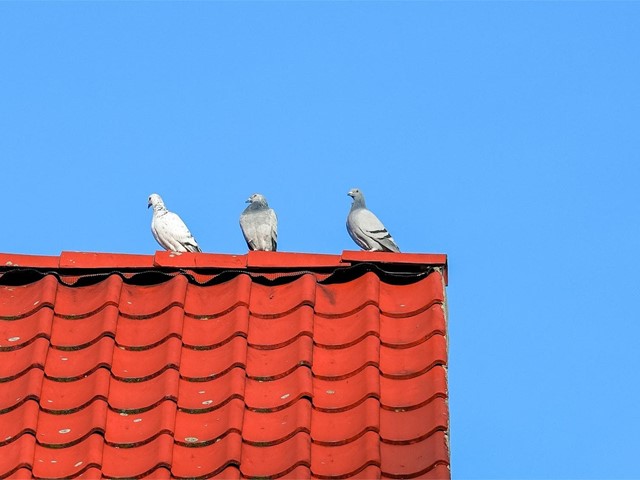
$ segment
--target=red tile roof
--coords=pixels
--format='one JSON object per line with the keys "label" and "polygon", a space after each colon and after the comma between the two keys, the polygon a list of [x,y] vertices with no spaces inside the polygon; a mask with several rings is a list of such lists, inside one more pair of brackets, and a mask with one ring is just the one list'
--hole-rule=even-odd
{"label": "red tile roof", "polygon": [[0,254],[0,478],[252,478],[449,478],[446,315],[445,311],[446,257],[442,255],[348,252],[336,256],[254,251],[246,255],[184,254],[157,252],[155,256],[64,252],[54,257]]}

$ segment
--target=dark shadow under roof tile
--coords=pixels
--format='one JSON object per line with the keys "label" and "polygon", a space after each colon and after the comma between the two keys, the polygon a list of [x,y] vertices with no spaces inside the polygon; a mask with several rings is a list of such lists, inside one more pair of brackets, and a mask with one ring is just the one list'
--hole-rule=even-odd
{"label": "dark shadow under roof tile", "polygon": [[438,272],[434,272],[417,282],[406,285],[395,285],[384,283],[380,283],[380,310],[385,314],[391,316],[407,316],[424,309],[433,304],[444,302],[442,275]]}
{"label": "dark shadow under roof tile", "polygon": [[299,401],[303,397],[311,397],[313,389],[313,384],[311,371],[308,367],[300,366],[290,374],[284,377],[269,381],[260,381],[247,378],[246,383],[246,390],[245,401],[248,407],[253,409],[268,410],[274,410],[283,408],[295,401]]}
{"label": "dark shadow under roof tile", "polygon": [[290,342],[302,335],[312,336],[314,317],[312,308],[308,306],[304,306],[284,316],[268,319],[251,316],[249,320],[248,339],[248,343],[253,346],[262,347],[270,347],[282,345]]}
{"label": "dark shadow under roof tile", "polygon": [[198,317],[216,317],[240,306],[248,307],[252,283],[250,275],[239,275],[229,280],[219,284],[207,286],[201,286],[190,284],[187,290],[184,306],[184,310],[189,316]]}
{"label": "dark shadow under roof tile", "polygon": [[73,286],[60,285],[57,294],[55,308],[56,315],[67,318],[72,318],[85,317],[102,309],[109,305],[118,305],[120,300],[121,292],[123,281],[119,275],[113,274],[100,282],[92,285],[79,287]]}
{"label": "dark shadow under roof tile", "polygon": [[183,348],[180,368],[181,376],[187,379],[204,379],[216,377],[231,369],[236,367],[245,368],[247,360],[247,339],[241,336],[235,336],[225,343],[215,348],[201,349]]}
{"label": "dark shadow under roof tile", "polygon": [[94,432],[101,433],[105,432],[105,428],[107,409],[107,403],[102,400],[98,400],[88,405],[85,409],[64,414],[54,414],[47,412],[40,412],[38,420],[38,431],[36,437],[39,443],[44,446],[52,447],[77,443]]}
{"label": "dark shadow under roof tile", "polygon": [[371,365],[378,367],[380,359],[380,342],[378,336],[368,335],[358,342],[352,345],[340,348],[333,348],[329,349],[316,345],[313,352],[313,369],[314,375],[321,377],[326,377],[330,380],[333,377],[345,377],[351,375],[364,368]]}
{"label": "dark shadow under roof tile", "polygon": [[102,309],[87,317],[69,319],[57,316],[53,320],[51,335],[51,344],[57,347],[71,349],[95,342],[102,336],[106,336],[115,337],[116,330],[118,322],[118,307],[115,305],[108,305]]}
{"label": "dark shadow under roof tile", "polygon": [[42,409],[51,411],[58,413],[85,408],[91,402],[97,399],[107,400],[110,393],[109,389],[110,375],[109,371],[103,368],[99,368],[87,376],[74,381],[64,382],[55,381],[45,377],[42,385],[40,401],[40,405]]}
{"label": "dark shadow under roof tile", "polygon": [[325,285],[318,285],[315,310],[320,316],[339,317],[350,315],[369,304],[378,305],[379,303],[380,281],[377,275],[371,272],[369,272],[346,283],[337,283]]}
{"label": "dark shadow under roof tile", "polygon": [[421,441],[413,443],[400,445],[381,443],[380,448],[383,475],[395,478],[421,478],[435,468],[439,464],[448,464],[449,454],[447,446],[446,435],[444,431],[436,431],[434,434]]}
{"label": "dark shadow under roof tile", "polygon": [[178,410],[175,420],[175,441],[188,447],[191,446],[196,447],[200,445],[214,442],[233,432],[240,434],[243,430],[243,425],[245,413],[244,402],[240,399],[233,399],[217,409],[200,413],[192,413]]}
{"label": "dark shadow under roof tile", "polygon": [[266,379],[272,379],[276,377],[283,376],[299,366],[304,365],[310,367],[312,362],[313,354],[313,341],[310,336],[304,335],[295,338],[293,342],[276,348],[263,348],[249,347],[247,353],[247,362],[246,367],[247,375],[255,379],[261,378]]}
{"label": "dark shadow under roof tile", "polygon": [[436,396],[446,397],[447,393],[446,378],[446,369],[442,366],[435,366],[419,376],[407,378],[399,379],[380,377],[381,404],[389,409],[400,408],[409,408],[416,407],[425,403]]}
{"label": "dark shadow under roof tile", "polygon": [[246,379],[244,369],[240,368],[233,368],[221,376],[205,381],[192,381],[182,378],[180,384],[178,402],[178,407],[183,410],[195,413],[213,410],[220,408],[227,403],[235,398],[244,400]]}
{"label": "dark shadow under roof tile", "polygon": [[171,472],[173,476],[178,478],[209,477],[213,475],[221,475],[224,471],[234,472],[226,469],[231,465],[240,465],[242,446],[242,441],[241,436],[237,433],[230,433],[216,442],[199,447],[188,447],[177,444],[174,446]]}
{"label": "dark shadow under roof tile", "polygon": [[28,400],[20,404],[15,408],[0,415],[0,446],[1,446],[16,440],[19,436],[27,433],[35,436],[38,425],[39,406],[36,400]]}
{"label": "dark shadow under roof tile", "polygon": [[112,375],[117,378],[122,379],[133,379],[149,377],[156,374],[166,368],[171,367],[178,369],[180,363],[182,348],[182,343],[179,338],[170,337],[161,343],[151,348],[141,350],[135,349],[130,349],[120,346],[113,349],[113,354]]}
{"label": "dark shadow under roof tile", "polygon": [[152,345],[158,344],[170,337],[180,338],[182,336],[184,313],[183,309],[179,306],[174,306],[165,311],[153,317],[143,319],[122,317],[118,318],[117,330],[115,336],[116,341],[119,346],[134,348],[147,348]]}
{"label": "dark shadow under roof tile", "polygon": [[122,478],[129,478],[139,476],[152,471],[160,467],[164,467],[168,468],[172,464],[173,448],[173,440],[171,436],[167,434],[162,434],[150,442],[145,444],[128,448],[120,448],[106,444],[104,445],[102,469],[103,473],[106,477]]}
{"label": "dark shadow under roof tile", "polygon": [[105,441],[115,447],[131,445],[146,442],[155,437],[162,434],[173,435],[177,407],[175,402],[170,400],[165,400],[147,411],[132,413],[119,412],[109,409],[106,412],[106,419]]}
{"label": "dark shadow under roof tile", "polygon": [[0,319],[0,350],[6,350],[22,348],[27,344],[32,342],[39,337],[46,338],[50,338],[53,319],[53,311],[49,308],[41,308],[31,315],[14,320],[4,320]]}
{"label": "dark shadow under roof tile", "polygon": [[314,378],[313,389],[313,397],[314,407],[324,410],[345,410],[353,408],[357,404],[363,402],[367,398],[380,398],[380,380],[378,367],[372,366],[367,366],[356,374],[347,378],[335,380],[326,380],[318,378]]}
{"label": "dark shadow under roof tile", "polygon": [[143,318],[156,316],[174,306],[184,307],[184,305],[188,281],[186,277],[182,275],[178,275],[163,283],[152,285],[142,285],[124,284],[121,291],[121,295],[119,305],[121,314],[133,318]]}
{"label": "dark shadow under roof tile", "polygon": [[37,401],[40,399],[44,374],[43,370],[35,368],[29,370],[23,375],[1,384],[0,393],[0,411],[4,412],[12,409],[31,399]]}
{"label": "dark shadow under roof tile", "polygon": [[363,402],[347,410],[341,411],[323,411],[314,409],[311,418],[311,424],[312,438],[315,443],[328,445],[348,443],[349,441],[353,441],[368,431],[379,431],[380,427],[380,406],[379,401],[375,398],[366,398]]}
{"label": "dark shadow under roof tile", "polygon": [[246,443],[255,444],[267,444],[280,443],[301,431],[308,433],[311,431],[311,402],[307,399],[302,399],[295,402],[283,409],[274,411],[260,411],[246,410],[244,417],[243,428],[243,438]]}
{"label": "dark shadow under roof tile", "polygon": [[224,343],[234,336],[242,336],[247,337],[249,318],[248,306],[239,306],[220,316],[214,318],[200,319],[191,318],[185,315],[182,337],[184,344],[191,347],[215,347]]}
{"label": "dark shadow under roof tile", "polygon": [[250,311],[253,316],[259,316],[265,318],[279,317],[299,308],[304,305],[313,306],[315,302],[316,294],[316,278],[311,274],[306,274],[288,284],[274,285],[261,285],[254,282],[251,289],[250,304]]}
{"label": "dark shadow under roof tile", "polygon": [[81,442],[65,448],[50,448],[36,444],[33,465],[33,473],[35,477],[56,478],[70,478],[76,475],[83,470],[91,466],[100,466],[102,463],[102,455],[104,442],[103,438],[100,434],[92,434]]}
{"label": "dark shadow under roof tile", "polygon": [[26,344],[20,348],[13,350],[0,351],[0,381],[6,381],[17,376],[25,374],[28,369],[35,368],[42,369],[45,364],[49,342],[46,338],[36,338],[33,342]]}
{"label": "dark shadow under roof tile", "polygon": [[23,286],[0,286],[0,319],[9,320],[13,320],[27,316],[42,308],[48,308],[53,309],[56,299],[56,293],[59,285],[57,278],[53,275],[47,275],[37,281]]}
{"label": "dark shadow under roof tile", "polygon": [[360,341],[365,337],[369,335],[379,336],[380,332],[380,313],[377,305],[367,305],[363,309],[344,317],[328,317],[316,316],[314,324],[314,339],[315,343],[322,346],[333,347],[345,346]]}
{"label": "dark shadow under roof tile", "polygon": [[34,436],[30,434],[24,434],[14,441],[4,445],[0,446],[0,478],[4,478],[23,467],[30,467],[33,465],[35,444],[36,444]]}
{"label": "dark shadow under roof tile", "polygon": [[102,366],[107,369],[111,368],[115,342],[113,338],[104,336],[98,339],[97,342],[76,350],[61,350],[54,348],[50,348],[44,369],[47,376],[54,379],[78,379]]}
{"label": "dark shadow under roof tile", "polygon": [[125,411],[146,409],[159,403],[165,400],[171,400],[175,401],[178,397],[178,390],[179,374],[177,370],[173,369],[167,369],[158,375],[151,378],[139,381],[125,382],[115,379],[112,376],[109,389],[109,405],[114,409],[118,411]]}
{"label": "dark shadow under roof tile", "polygon": [[404,346],[413,345],[422,342],[431,336],[437,333],[444,335],[446,331],[446,326],[444,313],[441,305],[437,304],[424,311],[408,317],[402,318],[396,318],[383,315],[380,316],[380,339],[383,344],[393,346]]}
{"label": "dark shadow under roof tile", "polygon": [[424,372],[436,364],[443,365],[447,363],[447,343],[446,338],[442,335],[436,334],[421,343],[408,348],[394,348],[383,345],[380,350],[380,370],[383,375],[400,377],[405,376],[417,375]]}
{"label": "dark shadow under roof tile", "polygon": [[441,397],[436,397],[418,408],[406,410],[399,408],[395,410],[380,409],[380,437],[387,443],[396,443],[401,442],[408,443],[412,443],[429,435],[438,430],[446,431],[448,428],[448,420],[449,416],[446,399]]}
{"label": "dark shadow under roof tile", "polygon": [[246,477],[259,477],[276,478],[291,471],[298,466],[309,466],[311,463],[311,455],[310,450],[311,440],[308,433],[304,432],[299,432],[284,442],[275,444],[270,444],[266,443],[258,446],[244,443],[242,447],[241,468],[242,474]]}
{"label": "dark shadow under roof tile", "polygon": [[381,461],[380,456],[379,438],[377,432],[367,432],[354,441],[346,444],[329,446],[316,444],[312,444],[311,451],[311,468],[313,475],[322,478],[342,478],[355,475],[361,472],[368,466],[380,466]]}

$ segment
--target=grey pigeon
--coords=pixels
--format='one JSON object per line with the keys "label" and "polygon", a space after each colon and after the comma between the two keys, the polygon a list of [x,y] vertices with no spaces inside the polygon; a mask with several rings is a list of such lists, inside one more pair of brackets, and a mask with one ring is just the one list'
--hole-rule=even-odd
{"label": "grey pigeon", "polygon": [[202,252],[196,241],[185,224],[180,217],[176,214],[167,210],[162,199],[159,195],[154,193],[149,196],[148,203],[148,207],[153,207],[153,215],[151,225],[151,229],[154,237],[159,244],[168,251],[179,252]]}
{"label": "grey pigeon", "polygon": [[249,204],[240,216],[240,225],[246,242],[250,250],[272,251],[276,251],[277,247],[277,218],[273,209],[269,208],[266,198],[262,195],[257,193],[252,195],[245,201]]}
{"label": "grey pigeon", "polygon": [[382,223],[371,211],[366,208],[365,200],[362,193],[359,189],[356,188],[349,190],[348,195],[354,199],[348,216],[346,225],[348,232],[351,237],[363,250],[372,251],[381,251],[400,252],[399,248],[392,237]]}

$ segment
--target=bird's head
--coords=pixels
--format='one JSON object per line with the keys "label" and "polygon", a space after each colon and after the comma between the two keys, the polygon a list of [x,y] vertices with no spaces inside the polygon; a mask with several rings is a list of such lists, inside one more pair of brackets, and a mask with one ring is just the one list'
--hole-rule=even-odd
{"label": "bird's head", "polygon": [[346,194],[349,196],[355,199],[359,197],[362,197],[362,192],[357,188],[353,188]]}
{"label": "bird's head", "polygon": [[261,194],[257,193],[255,193],[249,197],[246,201],[246,203],[255,204],[261,204],[266,206],[267,205],[267,201],[265,197]]}
{"label": "bird's head", "polygon": [[164,207],[164,204],[162,199],[159,194],[154,193],[149,196],[148,201],[148,208],[153,207],[155,211],[156,207],[156,206],[163,207]]}

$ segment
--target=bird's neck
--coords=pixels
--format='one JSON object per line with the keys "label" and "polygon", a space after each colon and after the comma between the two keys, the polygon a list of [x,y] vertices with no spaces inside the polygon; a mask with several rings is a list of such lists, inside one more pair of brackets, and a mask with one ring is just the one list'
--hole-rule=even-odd
{"label": "bird's neck", "polygon": [[354,210],[362,208],[366,208],[366,205],[364,199],[360,198],[354,198],[353,201],[351,208],[351,210]]}
{"label": "bird's neck", "polygon": [[264,210],[268,208],[268,207],[265,203],[257,202],[253,202],[255,203],[250,203],[246,209],[248,211],[253,211]]}

